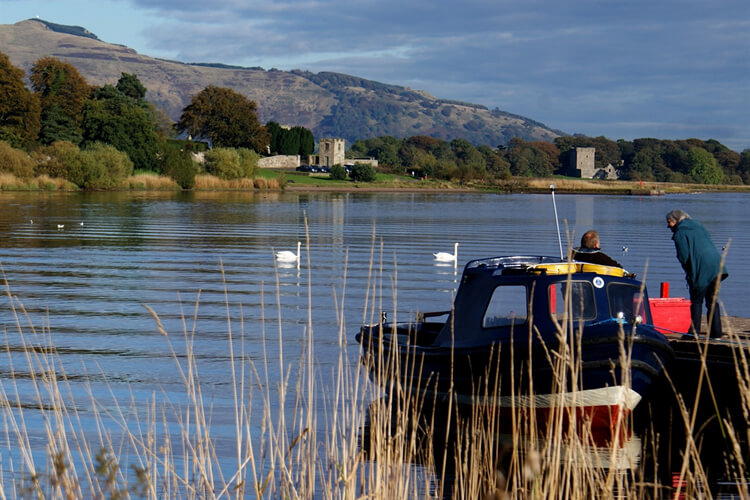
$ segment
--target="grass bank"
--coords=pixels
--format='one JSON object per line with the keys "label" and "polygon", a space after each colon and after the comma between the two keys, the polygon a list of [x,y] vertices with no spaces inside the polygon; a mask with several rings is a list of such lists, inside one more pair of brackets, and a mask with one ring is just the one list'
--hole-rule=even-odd
{"label": "grass bank", "polygon": [[[582,179],[563,177],[539,178],[514,178],[506,180],[466,181],[427,179],[417,179],[407,176],[384,173],[377,173],[375,181],[366,183],[331,179],[329,174],[311,174],[293,171],[283,171],[268,169],[260,169],[255,178],[228,180],[205,174],[196,175],[194,191],[243,190],[338,191],[365,192],[452,192],[531,193],[548,193],[550,184],[555,183],[557,193],[645,195],[662,195],[668,193],[711,192],[750,192],[750,186],[738,185],[712,185]],[[66,180],[41,176],[29,179],[18,178],[12,174],[2,173],[0,177],[0,191],[79,191],[78,187]],[[171,177],[145,172],[139,172],[125,179],[116,190],[137,190],[172,191],[181,189]]]}

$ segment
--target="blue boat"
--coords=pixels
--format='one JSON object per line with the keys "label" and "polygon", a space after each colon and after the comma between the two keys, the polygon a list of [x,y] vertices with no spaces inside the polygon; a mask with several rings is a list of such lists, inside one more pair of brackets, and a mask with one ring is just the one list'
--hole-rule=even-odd
{"label": "blue boat", "polygon": [[388,392],[397,389],[425,401],[452,402],[474,408],[478,405],[494,410],[525,409],[535,412],[537,421],[543,424],[552,412],[575,420],[604,441],[612,440],[613,432],[621,433],[623,423],[673,361],[674,353],[667,338],[651,324],[651,315],[646,289],[636,277],[620,268],[564,260],[548,256],[502,256],[469,261],[464,268],[452,310],[420,314],[412,321],[390,322],[384,317],[378,324],[364,325],[356,336],[371,378]]}

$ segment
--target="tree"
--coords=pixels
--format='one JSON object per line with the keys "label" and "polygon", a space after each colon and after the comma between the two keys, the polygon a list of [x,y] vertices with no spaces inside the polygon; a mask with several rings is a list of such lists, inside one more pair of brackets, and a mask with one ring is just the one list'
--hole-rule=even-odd
{"label": "tree", "polygon": [[270,137],[267,131],[258,121],[256,114],[257,104],[231,89],[212,86],[207,87],[192,98],[191,103],[185,108],[177,124],[178,131],[187,132],[193,136],[209,138],[214,146],[227,147],[246,147],[254,150],[259,153],[265,153],[269,143]]}
{"label": "tree", "polygon": [[24,74],[23,70],[12,65],[7,55],[0,51],[0,139],[7,142],[14,147],[25,147],[37,139],[40,128],[40,119],[41,111],[38,97],[26,88],[23,81]]}
{"label": "tree", "polygon": [[127,153],[137,170],[157,171],[158,137],[155,124],[149,108],[139,101],[135,101],[121,92],[117,88],[107,84],[94,93],[93,99],[89,100],[84,108],[82,126],[85,146],[98,142],[110,144],[119,150]]}
{"label": "tree", "polygon": [[135,74],[121,73],[121,76],[116,85],[116,89],[128,97],[135,101],[139,102],[144,101],[147,90],[142,84]]}
{"label": "tree", "polygon": [[722,182],[723,177],[723,173],[716,160],[709,152],[702,148],[694,147],[689,150],[688,155],[688,160],[691,166],[690,170],[690,174],[696,182],[704,184],[718,184]]}
{"label": "tree", "polygon": [[83,107],[91,92],[91,88],[74,66],[52,57],[45,57],[38,60],[31,68],[30,79],[33,90],[39,95],[42,110],[41,115],[41,122],[40,141],[44,144],[50,144],[58,140],[69,141],[77,144],[81,142],[82,138],[80,127]]}

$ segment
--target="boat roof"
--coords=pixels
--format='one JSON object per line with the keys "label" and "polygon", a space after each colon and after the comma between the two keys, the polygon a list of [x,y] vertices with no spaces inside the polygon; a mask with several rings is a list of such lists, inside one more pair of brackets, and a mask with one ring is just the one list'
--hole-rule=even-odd
{"label": "boat roof", "polygon": [[553,275],[583,273],[592,273],[611,276],[626,277],[636,276],[619,267],[575,261],[565,261],[556,256],[528,255],[517,255],[513,256],[502,256],[473,260],[466,264],[465,271],[476,269],[482,269],[493,274],[498,273],[504,274],[514,272],[535,275]]}

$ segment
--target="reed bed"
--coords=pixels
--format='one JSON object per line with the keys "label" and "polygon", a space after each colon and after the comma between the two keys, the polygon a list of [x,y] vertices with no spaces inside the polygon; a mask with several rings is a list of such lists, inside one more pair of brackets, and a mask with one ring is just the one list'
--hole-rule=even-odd
{"label": "reed bed", "polygon": [[[338,336],[338,361],[331,378],[316,369],[315,330],[309,313],[302,354],[296,359],[284,358],[283,306],[277,277],[274,293],[263,297],[262,360],[255,363],[240,346],[246,326],[241,318],[226,317],[233,404],[232,466],[219,465],[220,443],[214,431],[207,388],[202,385],[193,341],[200,296],[192,313],[185,313],[182,332],[166,332],[157,310],[144,306],[173,356],[173,363],[183,382],[185,404],[178,405],[156,392],[147,407],[137,407],[132,400],[117,401],[113,409],[102,405],[91,393],[87,401],[71,400],[72,389],[55,351],[51,325],[37,329],[3,277],[7,302],[23,345],[25,366],[10,366],[0,388],[0,441],[16,452],[4,458],[0,472],[0,498],[122,498],[179,499],[185,498],[398,499],[448,498],[465,499],[557,498],[561,499],[711,497],[697,433],[694,407],[681,402],[672,429],[683,434],[686,445],[670,468],[679,472],[674,487],[657,482],[659,464],[641,458],[657,454],[658,439],[630,442],[626,430],[633,422],[620,420],[610,443],[597,447],[586,420],[557,408],[543,426],[525,406],[502,413],[477,404],[469,413],[459,412],[452,402],[437,404],[422,391],[399,384],[398,370],[420,371],[419,359],[401,361],[393,350],[373,370],[372,382],[349,342],[352,333],[344,320],[345,290],[333,290],[338,331],[323,334]],[[558,332],[560,348],[550,358],[557,368],[559,391],[574,391],[579,367],[575,332],[563,321]],[[364,320],[377,318],[385,296],[397,303],[396,276],[384,276],[374,261],[384,257],[373,246],[368,303],[362,308]],[[735,460],[727,466],[727,476],[736,483],[737,496],[748,498],[747,467],[741,445],[750,438],[726,422],[727,435],[736,450]],[[741,386],[744,415],[750,414],[750,372],[746,350],[738,349],[735,382]],[[478,385],[476,398],[491,399],[499,394],[499,384],[519,382],[502,380]],[[621,364],[628,367],[629,347],[623,333]],[[30,436],[41,431],[44,437],[43,454]],[[42,416],[43,429],[28,428],[35,415]],[[278,360],[265,354],[271,342],[279,350]],[[26,382],[24,395],[17,391],[21,379]],[[224,288],[228,311],[232,300]],[[742,341],[731,331],[730,340]]]}
{"label": "reed bed", "polygon": [[259,189],[276,190],[281,189],[281,185],[278,179],[272,179],[259,177],[255,178],[227,179],[221,179],[215,176],[207,174],[196,175],[195,182],[195,189],[208,190],[226,190]]}
{"label": "reed bed", "polygon": [[123,188],[133,190],[181,190],[180,186],[170,177],[148,172],[141,172],[130,176],[123,181],[122,186]]}
{"label": "reed bed", "polygon": [[4,172],[0,174],[0,190],[29,191],[69,191],[76,190],[77,186],[67,180],[59,178],[52,178],[46,175],[41,175],[33,178],[25,179],[20,178],[10,173]]}

